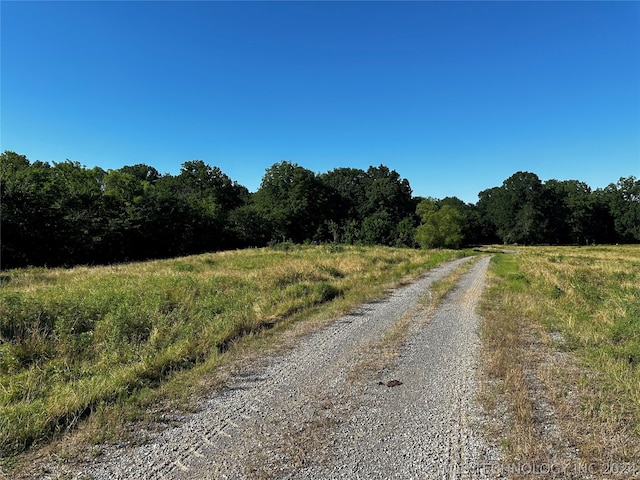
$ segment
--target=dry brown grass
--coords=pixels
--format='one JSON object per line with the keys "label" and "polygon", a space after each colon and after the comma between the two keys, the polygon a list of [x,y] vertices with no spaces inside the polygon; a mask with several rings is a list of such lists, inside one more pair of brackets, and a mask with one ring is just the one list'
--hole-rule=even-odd
{"label": "dry brown grass", "polygon": [[[507,464],[511,466],[554,466],[546,478],[640,478],[640,371],[632,361],[640,342],[640,320],[638,316],[640,272],[640,247],[566,248],[522,248],[517,255],[497,257],[490,271],[490,285],[482,309],[483,319],[484,388],[480,400],[493,417],[488,435],[503,445]],[[511,469],[511,478],[530,478],[531,472],[526,468],[520,471]]]}

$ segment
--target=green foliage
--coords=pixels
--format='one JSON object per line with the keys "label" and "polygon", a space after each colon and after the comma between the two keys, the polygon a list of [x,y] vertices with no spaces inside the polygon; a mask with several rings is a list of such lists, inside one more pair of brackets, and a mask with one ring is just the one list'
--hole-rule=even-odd
{"label": "green foliage", "polygon": [[592,192],[585,183],[574,180],[562,181],[550,180],[544,183],[533,173],[518,172],[503,182],[502,187],[496,187],[480,192],[477,207],[479,215],[479,224],[488,238],[492,232],[504,243],[539,244],[544,243],[577,244],[632,242],[640,242],[640,182],[633,177],[623,178],[616,184],[611,184],[605,189]]}
{"label": "green foliage", "polygon": [[521,243],[526,244],[539,243],[544,240],[547,229],[547,219],[543,206],[543,186],[537,175],[527,172],[518,172],[503,182],[502,187],[480,193],[480,198],[496,226],[498,235],[507,243]]}
{"label": "green foliage", "polygon": [[327,240],[338,241],[350,244],[362,243],[367,244],[402,245],[413,246],[413,228],[415,227],[414,204],[409,183],[406,179],[401,179],[397,172],[382,165],[378,167],[370,167],[367,171],[353,168],[337,168],[320,176],[321,181],[329,190],[329,210],[331,217]]}
{"label": "green foliage", "polygon": [[140,164],[106,172],[98,168],[88,169],[76,162],[67,161],[51,165],[41,162],[30,163],[25,157],[6,151],[0,158],[0,180],[2,199],[0,206],[0,219],[2,223],[2,268],[30,265],[68,265],[101,263],[170,256],[229,247],[233,245],[228,226],[228,213],[248,201],[248,190],[231,180],[216,167],[209,167],[201,161],[185,162],[179,176],[162,176],[152,167]]}
{"label": "green foliage", "polygon": [[613,215],[615,228],[616,232],[621,236],[622,241],[627,242],[636,241],[640,240],[640,181],[631,176],[626,178],[622,178],[615,184],[610,185],[604,190],[607,194],[609,207]]}
{"label": "green foliage", "polygon": [[270,167],[265,173],[260,188],[253,197],[253,205],[268,221],[272,228],[271,240],[283,241],[288,239],[299,243],[312,238],[327,218],[329,193],[327,189],[313,172],[290,162],[283,161]]}
{"label": "green foliage", "polygon": [[0,154],[0,228],[3,236],[0,245],[0,268],[114,263],[254,246],[259,247],[282,241],[407,246],[436,246],[457,247],[464,243],[582,244],[640,241],[640,182],[633,177],[621,178],[618,183],[592,192],[583,182],[550,180],[544,183],[533,173],[518,172],[496,187],[480,192],[477,205],[466,204],[453,196],[435,201],[438,209],[422,219],[415,209],[424,199],[413,196],[408,180],[383,165],[366,169],[340,168],[319,175],[291,162],[278,162],[266,170],[260,188],[253,194],[219,170],[200,160],[184,162],[178,175],[161,175],[155,168],[141,163],[106,172],[98,167],[89,169],[72,160],[58,163],[31,162],[24,156],[8,151]]}
{"label": "green foliage", "polygon": [[437,203],[434,199],[426,199],[418,204],[416,212],[421,219],[421,224],[417,227],[415,235],[416,242],[423,248],[458,248],[462,240],[462,216],[457,208],[448,204],[439,207]]}

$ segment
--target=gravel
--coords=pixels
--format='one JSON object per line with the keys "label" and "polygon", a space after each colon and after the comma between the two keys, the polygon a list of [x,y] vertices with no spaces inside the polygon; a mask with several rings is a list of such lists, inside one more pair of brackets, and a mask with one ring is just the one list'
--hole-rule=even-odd
{"label": "gravel", "polygon": [[[482,466],[499,462],[500,452],[482,439],[482,412],[476,400],[478,385],[476,370],[479,347],[475,307],[483,289],[489,258],[480,258],[434,311],[427,311],[419,302],[433,282],[446,276],[469,258],[455,260],[427,272],[415,282],[391,292],[387,298],[367,304],[318,331],[303,338],[296,347],[278,355],[262,355],[229,379],[223,391],[204,400],[200,412],[184,416],[176,427],[148,434],[149,442],[137,447],[106,447],[102,456],[89,461],[64,477],[103,479],[220,479],[267,478],[328,479],[494,478]],[[409,314],[410,318],[408,339],[398,351],[388,353],[381,370],[370,371],[363,367],[363,358],[384,351],[369,348],[384,341],[384,334]]]}

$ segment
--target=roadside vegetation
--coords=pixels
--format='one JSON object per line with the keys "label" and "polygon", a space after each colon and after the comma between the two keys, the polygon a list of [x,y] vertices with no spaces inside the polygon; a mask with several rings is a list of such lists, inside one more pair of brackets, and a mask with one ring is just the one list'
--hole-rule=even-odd
{"label": "roadside vegetation", "polygon": [[297,246],[285,243],[278,248],[252,249],[120,265],[66,269],[29,268],[3,271],[0,293],[0,456],[7,457],[42,443],[90,418],[95,424],[93,442],[105,441],[118,423],[146,416],[147,408],[162,396],[179,398],[197,390],[234,345],[250,337],[258,340],[295,322],[316,315],[330,316],[345,312],[357,304],[385,294],[385,289],[450,259],[466,255],[465,251],[400,249],[384,247],[324,246]]}
{"label": "roadside vegetation", "polygon": [[590,465],[588,473],[618,478],[638,478],[640,467],[637,462],[640,457],[640,246],[614,246],[598,247],[519,247],[516,254],[493,256],[489,286],[482,309],[484,318],[483,343],[486,380],[481,399],[494,418],[489,434],[502,439],[507,463],[534,465],[569,465],[569,470],[580,475],[575,466]]}

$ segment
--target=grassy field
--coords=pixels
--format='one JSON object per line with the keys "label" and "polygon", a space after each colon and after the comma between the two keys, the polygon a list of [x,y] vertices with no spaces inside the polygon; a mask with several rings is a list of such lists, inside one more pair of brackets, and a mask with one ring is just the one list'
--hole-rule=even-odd
{"label": "grassy field", "polygon": [[[640,474],[640,393],[640,246],[588,247],[520,247],[514,255],[495,255],[490,272],[490,285],[482,307],[484,319],[483,344],[487,381],[482,397],[484,404],[503,424],[490,433],[501,438],[508,461],[524,463],[582,462],[595,465],[602,476],[612,464],[621,471],[636,461],[632,469]],[[636,478],[629,469],[618,478]]]}
{"label": "grassy field", "polygon": [[[465,253],[453,251],[424,251],[375,247],[287,246],[278,248],[223,252],[177,259],[99,267],[81,267],[70,269],[27,269],[2,272],[0,287],[0,457],[14,455],[72,428],[88,418],[105,424],[139,415],[161,395],[178,395],[198,384],[198,376],[187,381],[188,386],[175,379],[195,371],[201,376],[209,374],[233,345],[246,337],[261,337],[301,319],[320,314],[327,316],[346,312],[356,304],[383,295],[387,287]],[[98,443],[108,428],[96,428]],[[176,386],[172,392],[165,387],[172,383]]]}

